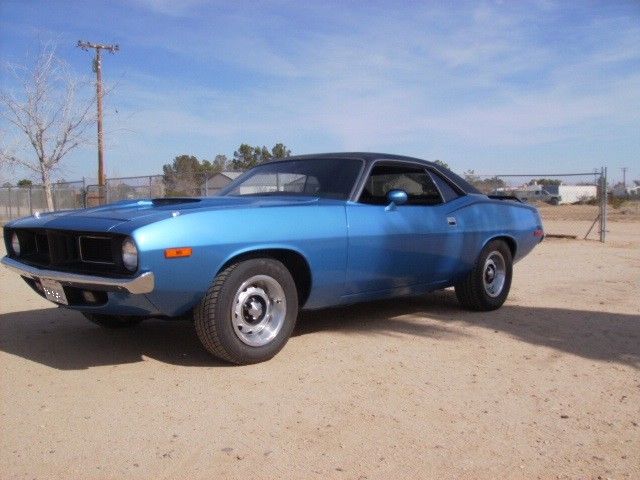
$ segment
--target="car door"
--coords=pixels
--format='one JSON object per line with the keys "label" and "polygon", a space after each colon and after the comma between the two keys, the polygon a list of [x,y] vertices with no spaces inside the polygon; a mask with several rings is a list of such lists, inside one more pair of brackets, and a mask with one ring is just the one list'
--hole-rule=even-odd
{"label": "car door", "polygon": [[[456,246],[448,242],[449,237],[456,234],[455,218],[446,214],[450,209],[430,172],[419,164],[386,161],[374,163],[357,200],[347,205],[348,236],[348,260],[346,295],[386,291],[416,285],[428,285],[446,282],[455,266],[452,259]],[[404,190],[409,200],[403,205],[388,204],[387,193],[391,190]],[[458,195],[449,187],[453,196]]]}

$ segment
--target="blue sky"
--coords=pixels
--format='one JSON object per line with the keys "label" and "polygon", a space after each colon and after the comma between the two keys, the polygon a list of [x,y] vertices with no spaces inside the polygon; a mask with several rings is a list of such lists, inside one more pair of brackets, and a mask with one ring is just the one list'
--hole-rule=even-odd
{"label": "blue sky", "polygon": [[[1,1],[0,6],[0,61],[21,63],[45,41],[56,41],[59,55],[79,74],[91,77],[91,55],[74,47],[78,39],[120,44],[121,52],[104,60],[105,82],[114,90],[106,100],[106,145],[107,173],[110,177],[156,173],[177,154],[187,153],[211,160],[218,152],[230,155],[241,142],[269,146],[281,140],[298,153],[352,150],[396,153],[446,161],[456,172],[472,169],[480,173],[542,173],[588,171],[606,164],[615,180],[621,176],[620,167],[629,166],[628,178],[640,178],[640,1],[565,2],[556,1],[423,2],[280,1],[258,2],[144,0],[75,2]],[[58,175],[66,178],[95,177],[96,162],[95,145],[75,152]],[[4,89],[13,87],[6,74],[0,80]],[[4,177],[21,176],[19,172],[0,173]]]}

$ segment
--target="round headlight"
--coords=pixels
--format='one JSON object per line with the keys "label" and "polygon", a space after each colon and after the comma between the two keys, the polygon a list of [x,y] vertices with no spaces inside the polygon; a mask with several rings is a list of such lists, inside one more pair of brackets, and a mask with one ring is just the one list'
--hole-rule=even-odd
{"label": "round headlight", "polygon": [[138,264],[138,251],[136,246],[133,240],[127,237],[122,244],[122,260],[125,267],[130,271],[136,271]]}
{"label": "round headlight", "polygon": [[17,233],[14,232],[11,238],[11,247],[14,254],[14,255],[19,256],[21,252],[19,239]]}

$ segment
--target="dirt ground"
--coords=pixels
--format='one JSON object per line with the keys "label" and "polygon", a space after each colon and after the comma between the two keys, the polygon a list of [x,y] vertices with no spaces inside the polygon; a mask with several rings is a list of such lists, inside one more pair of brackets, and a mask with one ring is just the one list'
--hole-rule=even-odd
{"label": "dirt ground", "polygon": [[[599,205],[561,205],[555,206],[544,203],[537,203],[536,206],[541,214],[546,233],[553,235],[567,235],[574,236],[578,239],[586,238],[595,240],[599,239],[599,223],[593,224],[599,213]],[[640,201],[635,200],[608,206],[607,217],[610,223],[629,222],[640,222]],[[619,230],[614,227],[614,231]]]}
{"label": "dirt ground", "polygon": [[77,313],[56,308],[37,296],[15,275],[0,267],[0,477],[9,479],[62,478],[146,479],[277,478],[444,478],[481,479],[506,478],[639,479],[640,469],[640,223],[611,222],[607,246],[593,241],[547,240],[516,267],[514,283],[508,303],[496,313],[469,313],[459,309],[451,290],[416,298],[371,303],[352,307],[304,314],[286,348],[273,361],[249,367],[231,367],[214,361],[201,349],[190,323],[149,321],[130,331],[105,331],[87,322]]}

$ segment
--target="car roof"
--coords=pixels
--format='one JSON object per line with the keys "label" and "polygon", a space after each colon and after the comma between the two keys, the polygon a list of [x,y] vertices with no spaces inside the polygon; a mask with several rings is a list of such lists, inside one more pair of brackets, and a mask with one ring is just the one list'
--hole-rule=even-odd
{"label": "car roof", "polygon": [[284,161],[308,159],[322,159],[339,158],[348,159],[350,158],[363,160],[367,165],[376,160],[393,160],[417,162],[430,166],[451,181],[462,190],[466,193],[473,194],[481,194],[481,192],[467,181],[450,170],[434,162],[429,161],[413,157],[393,154],[370,152],[334,152],[329,153],[298,155],[284,158],[276,161]]}
{"label": "car roof", "polygon": [[297,155],[288,157],[282,160],[303,159],[311,159],[334,158],[338,157],[341,158],[350,158],[361,159],[370,162],[376,160],[383,159],[400,160],[417,161],[432,165],[435,163],[421,159],[407,156],[383,153],[367,152],[333,152],[331,153]]}

